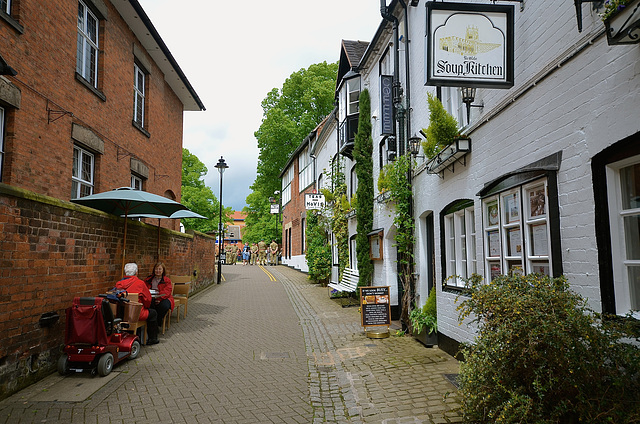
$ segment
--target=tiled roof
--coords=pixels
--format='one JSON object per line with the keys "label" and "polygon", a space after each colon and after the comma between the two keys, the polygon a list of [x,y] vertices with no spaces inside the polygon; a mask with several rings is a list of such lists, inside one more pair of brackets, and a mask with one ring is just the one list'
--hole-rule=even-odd
{"label": "tiled roof", "polygon": [[351,68],[353,69],[359,65],[360,61],[366,50],[369,45],[369,42],[361,41],[346,40],[342,40],[342,44]]}

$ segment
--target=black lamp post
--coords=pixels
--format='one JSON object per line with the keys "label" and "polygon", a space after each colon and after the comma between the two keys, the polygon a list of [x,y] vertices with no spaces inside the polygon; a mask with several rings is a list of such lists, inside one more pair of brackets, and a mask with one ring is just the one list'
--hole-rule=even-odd
{"label": "black lamp post", "polygon": [[222,223],[222,213],[223,209],[222,198],[223,176],[224,171],[228,168],[228,166],[222,156],[221,157],[218,162],[215,166],[218,170],[220,174],[220,183],[219,202],[220,206],[219,213],[219,225],[218,230],[219,240],[218,244],[219,248],[218,257],[217,283],[220,284],[221,282],[221,267],[222,263],[221,258],[224,246],[224,237]]}

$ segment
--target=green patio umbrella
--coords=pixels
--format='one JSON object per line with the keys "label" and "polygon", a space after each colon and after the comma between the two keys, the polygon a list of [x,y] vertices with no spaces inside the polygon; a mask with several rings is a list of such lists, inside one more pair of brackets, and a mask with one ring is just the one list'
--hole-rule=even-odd
{"label": "green patio umbrella", "polygon": [[73,202],[105,212],[119,216],[123,216],[125,220],[122,262],[122,266],[121,270],[123,271],[126,252],[127,226],[127,218],[135,214],[139,215],[144,214],[166,217],[170,217],[175,212],[188,209],[187,207],[166,197],[128,187],[122,187],[110,191],[95,194],[71,200]]}

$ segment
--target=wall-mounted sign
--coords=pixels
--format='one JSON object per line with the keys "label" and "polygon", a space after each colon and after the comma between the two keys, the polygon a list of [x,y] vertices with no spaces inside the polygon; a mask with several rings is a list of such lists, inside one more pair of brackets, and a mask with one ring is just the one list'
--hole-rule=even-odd
{"label": "wall-mounted sign", "polygon": [[279,210],[280,206],[279,204],[271,204],[270,207],[270,213],[273,214],[279,214],[280,208]]}
{"label": "wall-mounted sign", "polygon": [[370,259],[375,260],[381,260],[382,258],[383,245],[382,241],[383,233],[383,229],[378,229],[380,230],[375,230],[369,233],[368,234],[370,246]]}
{"label": "wall-mounted sign", "polygon": [[389,135],[394,134],[393,100],[393,76],[381,75],[380,78],[380,86],[381,96],[380,100],[381,108],[381,135]]}
{"label": "wall-mounted sign", "polygon": [[309,194],[308,192],[305,196],[305,207],[307,210],[320,209],[324,208],[325,204],[325,196],[322,194]]}
{"label": "wall-mounted sign", "polygon": [[361,307],[361,318],[363,327],[376,326],[388,326],[391,324],[390,313],[390,303],[389,286],[372,286],[368,287],[360,287]]}
{"label": "wall-mounted sign", "polygon": [[426,85],[464,87],[511,88],[514,84],[514,6],[460,3],[426,2],[427,20],[425,66]]}

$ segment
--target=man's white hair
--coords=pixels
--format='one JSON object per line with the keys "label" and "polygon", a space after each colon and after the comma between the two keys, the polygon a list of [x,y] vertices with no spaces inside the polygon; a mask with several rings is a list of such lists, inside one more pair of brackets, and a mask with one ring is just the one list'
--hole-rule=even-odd
{"label": "man's white hair", "polygon": [[138,267],[136,263],[127,263],[124,267],[124,272],[126,276],[132,276],[136,275],[138,271]]}

